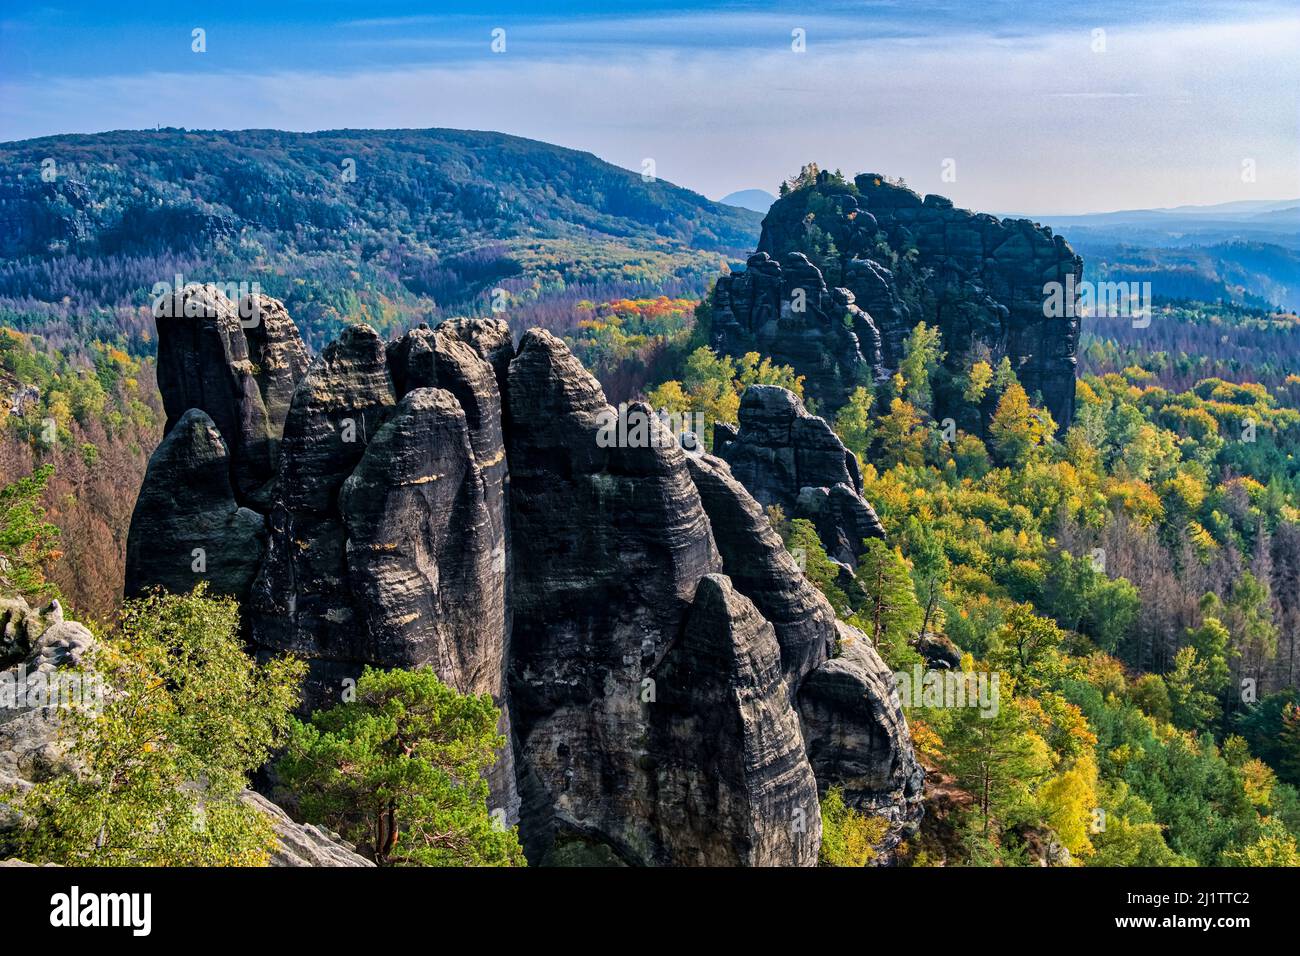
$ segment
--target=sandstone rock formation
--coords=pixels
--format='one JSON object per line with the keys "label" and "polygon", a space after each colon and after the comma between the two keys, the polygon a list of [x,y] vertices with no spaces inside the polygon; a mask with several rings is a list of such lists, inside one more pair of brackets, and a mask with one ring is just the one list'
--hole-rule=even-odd
{"label": "sandstone rock formation", "polygon": [[715,424],[715,450],[718,457],[728,462],[734,476],[764,508],[777,504],[789,518],[806,518],[813,523],[829,556],[849,568],[855,567],[866,538],[884,538],[884,531],[872,507],[861,497],[862,481],[857,462],[824,419],[809,414],[797,396],[782,387],[752,384],[743,394],[738,415],[739,429]]}
{"label": "sandstone rock formation", "polygon": [[762,250],[748,258],[746,271],[720,277],[714,289],[712,343],[719,350],[738,356],[754,350],[804,374],[812,393],[835,409],[843,405],[855,387],[886,378],[881,349],[881,335],[871,316],[856,305],[856,293],[846,288],[829,289],[820,270],[801,252],[791,251],[778,261]]}
{"label": "sandstone rock formation", "polygon": [[[721,458],[688,454],[643,405],[631,408],[653,421],[651,441],[605,447],[598,437],[611,410],[600,387],[557,337],[534,329],[515,348],[508,327],[495,320],[461,320],[412,331],[387,346],[364,325],[346,330],[298,379],[274,448],[276,476],[255,499],[238,494],[238,462],[202,430],[217,420],[206,404],[182,413],[152,462],[134,528],[178,549],[192,539],[168,524],[167,491],[149,487],[190,466],[211,478],[189,507],[215,528],[244,502],[266,518],[266,553],[244,598],[248,630],[260,653],[293,652],[309,660],[311,706],[326,705],[363,666],[429,666],[458,690],[491,693],[503,710],[502,730],[511,742],[489,776],[493,804],[515,820],[533,863],[597,862],[642,865],[811,865],[821,843],[817,793],[843,783],[854,801],[894,821],[894,838],[916,819],[920,800],[910,783],[918,772],[890,677],[864,638],[857,634],[861,701],[822,706],[816,688],[845,638],[833,610],[799,571],[756,501]],[[788,497],[789,481],[808,480],[831,496],[859,487],[853,462],[822,422],[776,395],[752,407],[782,406],[756,434],[785,436],[764,453],[789,463],[768,482]],[[186,588],[202,575],[172,575],[143,538],[129,543],[132,586]],[[190,400],[228,407],[230,393],[181,388],[175,368],[165,376],[169,409]],[[272,423],[283,404],[263,385],[255,390]],[[231,374],[213,380],[241,382],[244,359],[230,348]],[[172,336],[206,355],[218,354],[201,336]],[[195,368],[200,359],[171,349],[164,360]],[[759,452],[743,423],[735,444]],[[242,442],[247,416],[226,415]],[[282,323],[267,325],[268,340],[286,341]],[[215,478],[225,460],[231,477],[224,485]]]}
{"label": "sandstone rock formation", "polygon": [[806,755],[802,730],[789,705],[789,692],[774,628],[724,574],[708,574],[700,580],[682,638],[670,648],[655,673],[663,692],[654,709],[650,746],[662,862],[676,865],[815,865],[820,827],[817,783]]}
{"label": "sandstone rock formation", "polygon": [[760,506],[733,475],[725,462],[710,455],[688,458],[688,466],[711,525],[725,571],[738,591],[754,603],[764,618],[773,625],[780,650],[783,671],[793,691],[803,678],[832,654],[835,635],[835,613],[828,603],[802,573],[774,530]]}
{"label": "sandstone rock formation", "polygon": [[[940,327],[951,370],[958,374],[972,355],[1006,356],[1031,397],[1036,393],[1062,429],[1073,420],[1078,314],[1051,317],[1045,308],[1044,284],[1082,278],[1082,262],[1060,235],[1027,220],[1002,219],[957,208],[941,195],[923,197],[876,174],[859,174],[851,185],[822,173],[817,182],[792,191],[774,203],[765,220],[758,246],[745,271],[719,277],[713,299],[712,345],[734,356],[755,349],[806,376],[808,394],[831,412],[868,370],[875,378],[898,368],[906,335],[920,320]],[[965,408],[958,389],[936,392],[936,416],[952,415],[960,426],[973,430],[980,425],[981,410]]]}
{"label": "sandstone rock formation", "polygon": [[[82,667],[94,642],[93,635],[81,624],[64,620],[62,610],[57,602],[42,610],[31,608],[21,597],[0,599],[0,624],[3,628],[3,653],[0,657],[0,685],[5,699],[0,700],[0,796],[9,791],[26,792],[34,780],[68,770],[69,764],[58,734],[58,709],[44,705],[44,700],[30,701],[25,687],[47,685],[59,669]],[[0,801],[0,844],[4,844],[4,832],[21,824],[15,809]]]}
{"label": "sandstone rock formation", "polygon": [[840,656],[827,660],[804,681],[799,692],[799,712],[804,725],[810,763],[819,780],[832,780],[842,787],[847,805],[890,819],[896,826],[891,828],[885,848],[896,841],[906,825],[920,820],[923,778],[902,715],[893,676],[861,633],[840,622]]}
{"label": "sandstone rock formation", "polygon": [[[89,667],[95,637],[81,624],[65,620],[57,602],[40,611],[30,607],[20,598],[0,599],[0,669],[0,682],[15,690],[15,707],[0,703],[0,796],[12,790],[22,793],[30,789],[35,780],[72,770],[61,735],[59,708],[18,698],[15,688],[29,686],[38,676],[49,685],[58,674]],[[272,866],[374,866],[337,835],[320,827],[294,822],[283,810],[253,791],[245,791],[240,799],[271,817],[277,841],[270,860]],[[21,819],[13,808],[0,800],[0,849],[4,848],[6,831],[20,825]],[[23,865],[21,861],[11,860],[0,865]]]}
{"label": "sandstone rock formation", "polygon": [[963,652],[950,638],[941,633],[925,632],[918,636],[916,650],[925,660],[929,668],[940,670],[954,670],[960,667]]}
{"label": "sandstone rock formation", "polygon": [[618,858],[635,860],[640,846],[653,847],[656,820],[642,808],[653,801],[652,778],[646,771],[648,744],[630,745],[647,734],[655,702],[644,700],[649,672],[682,630],[699,579],[722,564],[681,450],[671,443],[641,448],[602,448],[596,440],[606,402],[598,384],[554,335],[536,330],[526,334],[509,369],[507,454],[511,475],[511,515],[514,568],[510,682],[518,740],[530,857],[543,857],[565,833],[598,833]]}
{"label": "sandstone rock formation", "polygon": [[366,640],[364,615],[359,617],[349,589],[347,535],[340,509],[340,490],[361,459],[395,400],[386,364],[384,342],[367,326],[352,326],[322,352],[299,384],[286,419],[269,525],[267,556],[250,594],[253,641],[266,652],[290,651],[306,658],[311,666],[308,693],[312,704],[324,700],[343,678],[353,676],[357,661],[370,661],[356,646]]}
{"label": "sandstone rock formation", "polygon": [[281,437],[284,423],[297,384],[305,374],[309,365],[309,355],[296,327],[282,302],[255,292],[242,300],[238,310],[241,317],[247,317],[243,324],[254,373],[267,413],[268,432],[273,442]]}
{"label": "sandstone rock formation", "polygon": [[257,294],[235,304],[217,286],[185,286],[154,304],[158,334],[159,384],[167,417],[164,431],[170,431],[189,408],[200,408],[209,415],[230,450],[232,483],[241,499],[264,500],[266,484],[275,474],[279,424],[287,395],[291,395],[305,360],[305,351],[297,330],[280,303]]}
{"label": "sandstone rock formation", "polygon": [[326,828],[310,824],[298,824],[281,808],[260,794],[250,790],[240,795],[244,803],[271,817],[278,842],[271,854],[270,865],[277,867],[375,867],[374,862],[356,853],[356,848],[336,833]]}
{"label": "sandstone rock formation", "polygon": [[183,413],[152,455],[129,528],[125,596],[136,597],[149,585],[179,592],[190,590],[199,578],[207,580],[215,593],[244,597],[261,563],[266,537],[264,516],[238,504],[231,483],[231,462],[226,443],[210,416],[196,407]]}

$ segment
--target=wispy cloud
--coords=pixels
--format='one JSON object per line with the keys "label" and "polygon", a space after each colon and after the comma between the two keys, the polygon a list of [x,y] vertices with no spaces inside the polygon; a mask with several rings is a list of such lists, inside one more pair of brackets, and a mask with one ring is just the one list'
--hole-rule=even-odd
{"label": "wispy cloud", "polygon": [[[808,160],[852,172],[870,168],[903,176],[915,186],[978,208],[1075,211],[1300,194],[1297,168],[1300,19],[1294,16],[1181,26],[1133,24],[1107,27],[1104,52],[1097,52],[1090,24],[1013,39],[963,30],[932,36],[889,35],[850,39],[826,25],[847,19],[834,7],[822,20],[807,19],[807,52],[791,50],[788,21],[764,15],[738,19],[718,11],[588,22],[539,20],[509,31],[508,52],[492,55],[484,20],[466,34],[357,28],[338,33],[329,49],[373,47],[345,68],[319,54],[312,65],[271,60],[252,70],[229,57],[176,55],[148,60],[166,68],[92,76],[49,76],[0,82],[0,137],[15,138],[61,132],[168,125],[204,128],[458,127],[499,130],[588,150],[631,169],[654,157],[659,175],[713,196],[751,185],[770,189]],[[695,40],[730,24],[728,38],[772,35],[763,42],[657,42],[687,23]],[[1243,184],[1238,171],[1244,158],[1255,159],[1256,182]],[[956,159],[957,181],[941,180],[944,159]]]}

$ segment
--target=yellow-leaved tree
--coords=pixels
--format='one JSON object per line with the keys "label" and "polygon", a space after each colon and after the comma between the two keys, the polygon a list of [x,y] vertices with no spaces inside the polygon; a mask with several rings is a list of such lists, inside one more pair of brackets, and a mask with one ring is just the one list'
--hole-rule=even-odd
{"label": "yellow-leaved tree", "polygon": [[1052,437],[1056,427],[1049,413],[1032,405],[1023,387],[1017,382],[1011,382],[1003,393],[989,427],[990,437],[1002,463],[1013,466],[1026,464],[1035,451]]}

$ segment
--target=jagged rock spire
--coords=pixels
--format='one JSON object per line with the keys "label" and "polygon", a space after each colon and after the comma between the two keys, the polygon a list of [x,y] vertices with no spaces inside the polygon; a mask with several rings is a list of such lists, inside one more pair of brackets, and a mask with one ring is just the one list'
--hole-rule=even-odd
{"label": "jagged rock spire", "polygon": [[[719,458],[689,456],[644,404],[625,410],[648,420],[647,441],[600,438],[611,410],[597,382],[553,334],[531,330],[515,350],[504,322],[468,319],[413,331],[387,346],[371,328],[354,325],[304,369],[283,306],[263,298],[264,328],[251,335],[232,321],[230,305],[203,293],[206,307],[189,328],[171,327],[159,374],[173,424],[152,460],[128,544],[130,586],[189,589],[202,574],[170,568],[185,547],[206,541],[228,563],[224,589],[241,597],[253,646],[264,655],[291,652],[309,661],[308,707],[329,705],[360,668],[430,665],[454,688],[494,695],[509,744],[489,774],[493,804],[516,821],[531,861],[695,865],[812,865],[821,839],[817,792],[844,781],[848,798],[891,817],[900,833],[918,814],[917,769],[888,672],[862,636],[844,627],[786,553],[754,497]],[[792,412],[786,427],[795,475],[832,474],[855,494],[856,471],[807,414]],[[865,703],[840,707],[819,689],[846,668],[857,676]],[[847,635],[862,642],[853,663],[834,656]],[[274,476],[257,485],[266,462],[274,462]],[[181,382],[189,370],[202,371],[203,382]]]}

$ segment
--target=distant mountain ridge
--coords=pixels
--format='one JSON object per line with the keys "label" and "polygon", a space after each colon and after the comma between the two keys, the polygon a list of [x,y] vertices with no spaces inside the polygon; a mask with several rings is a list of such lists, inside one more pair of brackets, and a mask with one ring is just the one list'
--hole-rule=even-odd
{"label": "distant mountain ridge", "polygon": [[1079,214],[1043,214],[1037,215],[1013,214],[1022,218],[1029,218],[1044,222],[1074,222],[1079,224],[1107,222],[1124,222],[1155,218],[1173,217],[1200,218],[1215,220],[1238,221],[1287,210],[1300,209],[1300,198],[1273,200],[1241,200],[1207,205],[1185,204],[1173,207],[1154,207]]}
{"label": "distant mountain ridge", "polygon": [[760,212],[765,214],[777,197],[765,190],[755,188],[736,191],[723,196],[719,201],[720,203]]}
{"label": "distant mountain ridge", "polygon": [[[139,189],[169,180],[177,185],[172,197],[222,205],[247,225],[285,225],[284,209],[259,202],[248,186],[301,191],[302,205],[290,210],[306,217],[294,224],[328,228],[337,227],[341,214],[323,207],[338,204],[350,217],[375,218],[361,201],[388,189],[388,199],[405,201],[411,225],[459,219],[491,227],[496,239],[514,235],[570,235],[587,231],[622,237],[639,235],[675,239],[699,248],[736,248],[750,239],[758,224],[751,215],[718,205],[692,191],[609,164],[591,154],[502,133],[446,129],[406,130],[346,130],[300,133],[271,130],[197,131],[168,129],[58,136],[0,144],[0,162],[24,187],[37,183],[54,191],[85,168],[102,164],[123,167],[133,158],[141,162]],[[11,237],[6,253],[38,251],[21,245],[35,236]],[[47,160],[53,160],[54,181],[40,179]],[[231,174],[241,172],[258,178],[238,182]],[[72,167],[73,174],[59,177],[58,167]],[[224,163],[211,153],[224,150]]]}
{"label": "distant mountain ridge", "polygon": [[[291,304],[310,340],[330,337],[345,316],[364,308],[374,323],[441,310],[487,311],[490,288],[499,284],[516,297],[579,284],[704,284],[722,256],[751,247],[759,232],[760,214],[710,201],[697,193],[613,165],[583,152],[494,132],[454,130],[208,131],[165,129],[48,137],[0,145],[0,300],[56,302],[67,296],[81,309],[146,305],[150,287],[181,269],[197,280],[251,279]],[[76,275],[87,268],[95,273],[92,289]]]}
{"label": "distant mountain ridge", "polygon": [[1290,248],[1300,248],[1300,199],[1294,200],[1243,201],[1204,206],[1182,206],[1165,209],[1139,209],[1077,215],[1037,215],[1027,217],[1058,230],[1069,230],[1072,236],[1087,235],[1135,244],[1186,245],[1233,241],[1271,242]]}
{"label": "distant mountain ridge", "polygon": [[1271,305],[1293,310],[1300,309],[1300,199],[1244,200],[1210,205],[1128,210],[1070,216],[1030,216],[1033,220],[1069,234],[1072,244],[1090,261],[1093,279],[1151,281],[1154,296],[1163,299],[1226,300],[1261,307]]}

